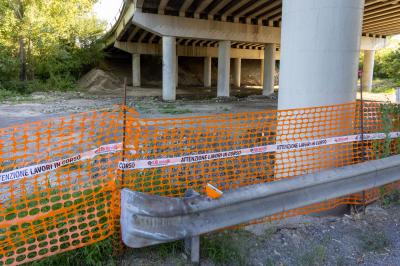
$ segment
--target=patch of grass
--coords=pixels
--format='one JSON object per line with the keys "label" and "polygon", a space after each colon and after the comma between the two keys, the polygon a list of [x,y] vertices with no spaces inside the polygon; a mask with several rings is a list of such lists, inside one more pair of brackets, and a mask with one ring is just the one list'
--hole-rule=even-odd
{"label": "patch of grass", "polygon": [[18,92],[4,89],[0,89],[0,102],[8,100],[14,100],[18,98],[23,96],[19,93]]}
{"label": "patch of grass", "polygon": [[386,80],[382,79],[384,80],[374,80],[373,88],[372,88],[371,92],[374,93],[386,93],[391,94],[395,93],[395,91],[396,83],[392,80],[388,79]]}
{"label": "patch of grass", "polygon": [[395,92],[395,88],[393,87],[377,87],[379,88],[374,88],[370,91],[373,93],[379,93],[394,94]]}
{"label": "patch of grass", "polygon": [[264,263],[265,266],[275,266],[276,264],[273,259],[269,258],[268,257]]}
{"label": "patch of grass", "polygon": [[82,248],[81,248],[56,255],[31,263],[25,265],[38,266],[46,266],[50,265],[65,266],[87,266],[116,265],[112,256],[112,247],[113,247],[111,238],[110,238]]}
{"label": "patch of grass", "polygon": [[251,247],[250,239],[252,234],[244,230],[240,230],[234,231],[228,231],[208,236],[202,238],[201,243],[201,247],[202,255],[212,260],[215,264],[220,265],[246,265],[248,264],[246,260],[248,252]]}
{"label": "patch of grass", "polygon": [[304,254],[299,258],[299,264],[303,266],[320,266],[325,265],[326,257],[326,247],[321,245],[315,245],[313,248]]}
{"label": "patch of grass", "polygon": [[159,245],[154,247],[161,258],[164,259],[171,256],[173,257],[184,252],[184,242],[182,241],[175,241],[177,242],[173,242]]}
{"label": "patch of grass", "polygon": [[[147,265],[164,265],[167,261],[171,265],[191,265],[183,256],[180,255],[184,253],[184,242],[182,239],[181,241],[177,241],[143,248],[139,249],[128,249],[125,251],[123,256],[128,258],[141,258],[145,259]],[[121,265],[120,260],[117,265]],[[132,265],[130,264],[121,264],[124,265]]]}
{"label": "patch of grass", "polygon": [[268,228],[264,231],[264,239],[268,239],[267,240],[271,238],[276,232],[277,234],[278,229],[274,226],[272,226]]}
{"label": "patch of grass", "polygon": [[371,231],[366,234],[361,235],[360,239],[361,241],[361,246],[365,251],[372,252],[377,252],[382,251],[386,248],[390,246],[390,241],[384,232],[381,232]]}
{"label": "patch of grass", "polygon": [[399,206],[400,204],[400,190],[396,189],[389,193],[386,193],[384,187],[382,187],[380,191],[381,197],[381,203],[382,207],[387,208],[391,206]]}
{"label": "patch of grass", "polygon": [[164,105],[159,108],[159,112],[165,114],[180,114],[191,113],[193,112],[189,109],[178,109],[177,106],[176,106],[172,104],[166,104],[168,105]]}

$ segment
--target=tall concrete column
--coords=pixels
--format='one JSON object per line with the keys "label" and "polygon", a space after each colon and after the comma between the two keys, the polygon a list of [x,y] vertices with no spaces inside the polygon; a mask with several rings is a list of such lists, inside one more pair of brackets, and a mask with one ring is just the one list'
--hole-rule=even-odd
{"label": "tall concrete column", "polygon": [[135,87],[140,87],[141,85],[141,78],[140,59],[140,54],[132,54],[132,86]]}
{"label": "tall concrete column", "polygon": [[211,87],[212,83],[211,84],[212,80],[211,76],[212,74],[212,58],[210,57],[204,57],[204,72],[203,76],[204,82],[204,87],[208,88]]}
{"label": "tall concrete column", "polygon": [[229,97],[230,93],[230,56],[231,42],[229,41],[219,41],[218,54],[218,73],[217,96],[220,97]]}
{"label": "tall concrete column", "polygon": [[264,64],[263,81],[263,95],[270,95],[274,93],[274,83],[275,67],[276,45],[274,44],[265,44],[264,47]]}
{"label": "tall concrete column", "polygon": [[234,86],[239,87],[241,86],[241,58],[234,58],[233,61],[233,82]]}
{"label": "tall concrete column", "polygon": [[374,64],[374,59],[375,51],[373,50],[365,50],[364,53],[363,71],[362,78],[362,86],[364,91],[371,91],[372,87],[373,76]]}
{"label": "tall concrete column", "polygon": [[331,0],[327,1],[307,0],[298,1],[288,0],[283,0],[283,7],[281,41],[280,87],[279,91],[278,104],[279,109],[337,104],[355,101],[360,42],[364,0]]}
{"label": "tall concrete column", "polygon": [[162,38],[163,66],[162,83],[163,81],[162,88],[162,94],[163,100],[170,101],[174,101],[176,98],[176,69],[177,71],[176,64],[177,66],[176,57],[177,59],[176,52],[176,38],[169,36],[163,36]]}
{"label": "tall concrete column", "polygon": [[175,74],[176,74],[175,80],[176,82],[175,87],[178,88],[179,78],[179,59],[178,61],[179,57],[177,55],[176,58],[176,70]]}
{"label": "tall concrete column", "polygon": [[[287,109],[340,104],[354,102],[356,98],[357,79],[364,0],[331,0],[327,1],[315,0],[283,0],[280,63],[280,86],[278,96],[278,109]],[[310,141],[330,136],[351,135],[355,122],[351,119],[356,117],[354,105],[335,111],[321,108],[313,112],[287,112],[278,117],[276,142],[294,141]],[[319,146],[313,149],[301,149],[294,151],[276,151],[274,172],[275,178],[284,178],[311,173],[319,170],[342,166],[353,158],[353,143],[348,144]]]}
{"label": "tall concrete column", "polygon": [[260,62],[260,85],[263,86],[264,82],[264,59],[261,59]]}

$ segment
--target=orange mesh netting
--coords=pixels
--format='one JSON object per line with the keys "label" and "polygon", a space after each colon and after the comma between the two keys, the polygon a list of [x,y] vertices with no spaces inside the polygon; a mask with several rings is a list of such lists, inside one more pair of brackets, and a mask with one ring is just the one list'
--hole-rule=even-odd
{"label": "orange mesh netting", "polygon": [[[139,118],[135,110],[122,108],[78,114],[8,128],[0,129],[0,186],[1,190],[0,207],[0,265],[23,263],[94,243],[119,233],[119,188],[124,187],[143,192],[174,197],[182,196],[189,187],[203,193],[206,184],[210,183],[222,190],[228,190],[247,185],[269,182],[314,172],[329,168],[343,166],[381,158],[399,153],[400,109],[398,105],[371,103],[363,103],[363,124],[361,120],[360,103],[278,111],[272,110],[234,114],[179,118]],[[330,209],[343,204],[363,204],[378,199],[383,192],[379,188],[278,214],[267,218],[271,220]],[[362,123],[364,129],[364,142],[360,137]],[[395,188],[397,184],[387,185],[385,191]]]}

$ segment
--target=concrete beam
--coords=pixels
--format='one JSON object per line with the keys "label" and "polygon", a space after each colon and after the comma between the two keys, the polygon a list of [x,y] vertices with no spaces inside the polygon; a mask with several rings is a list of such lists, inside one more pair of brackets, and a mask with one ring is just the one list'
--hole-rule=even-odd
{"label": "concrete beam", "polygon": [[[162,44],[137,43],[133,43],[116,41],[114,47],[129,53],[133,54],[133,53],[153,55],[162,55]],[[218,57],[218,48],[214,47],[188,46],[181,45],[177,45],[177,55],[187,57]],[[264,51],[262,50],[241,49],[237,48],[231,48],[231,58],[254,59],[264,59]],[[278,50],[275,55],[275,60],[280,60],[280,53]]]}
{"label": "concrete beam", "polygon": [[157,14],[143,13],[137,10],[132,19],[132,23],[152,33],[163,36],[174,36],[178,38],[189,38],[213,40],[221,40],[238,41],[256,43],[280,43],[280,29],[276,27],[271,27],[256,25],[242,24],[209,20],[172,16],[166,16]]}
{"label": "concrete beam", "polygon": [[361,39],[360,50],[377,50],[385,48],[388,44],[389,43],[387,39],[383,38],[378,38],[362,36]]}

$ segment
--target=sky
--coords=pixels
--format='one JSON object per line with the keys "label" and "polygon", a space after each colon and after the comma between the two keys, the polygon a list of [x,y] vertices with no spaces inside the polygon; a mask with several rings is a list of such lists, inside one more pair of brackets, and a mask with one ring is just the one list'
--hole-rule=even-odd
{"label": "sky", "polygon": [[100,0],[95,4],[94,8],[94,11],[98,18],[107,21],[108,23],[109,24],[114,22],[114,19],[118,14],[119,9],[123,0]]}

